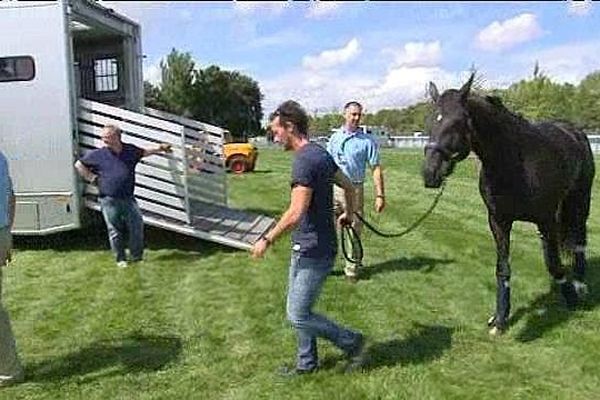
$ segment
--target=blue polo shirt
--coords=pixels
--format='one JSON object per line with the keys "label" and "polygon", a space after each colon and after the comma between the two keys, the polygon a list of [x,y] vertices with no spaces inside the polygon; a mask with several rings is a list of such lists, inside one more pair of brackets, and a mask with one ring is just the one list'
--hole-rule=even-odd
{"label": "blue polo shirt", "polygon": [[10,199],[13,192],[12,182],[9,173],[8,163],[6,158],[0,150],[0,229],[7,228],[9,224],[9,213]]}
{"label": "blue polo shirt", "polygon": [[313,258],[334,257],[337,251],[337,241],[334,221],[333,206],[333,195],[332,188],[334,176],[338,169],[334,161],[324,148],[314,143],[309,143],[297,151],[292,168],[291,187],[299,185],[311,188],[313,192],[307,212],[303,215],[298,225],[292,233],[292,248],[304,256]]}
{"label": "blue polo shirt", "polygon": [[134,196],[135,179],[135,169],[136,165],[140,160],[143,154],[143,149],[131,144],[123,143],[123,147],[121,153],[115,153],[106,147],[90,151],[79,160],[93,172],[98,175],[98,185],[100,197],[131,198]]}
{"label": "blue polo shirt", "polygon": [[380,161],[379,146],[375,139],[369,134],[364,133],[360,127],[355,132],[348,132],[344,126],[334,132],[330,138],[327,146],[327,150],[331,155],[344,174],[355,184],[362,184],[365,179],[365,171],[367,163],[372,167],[379,165]]}

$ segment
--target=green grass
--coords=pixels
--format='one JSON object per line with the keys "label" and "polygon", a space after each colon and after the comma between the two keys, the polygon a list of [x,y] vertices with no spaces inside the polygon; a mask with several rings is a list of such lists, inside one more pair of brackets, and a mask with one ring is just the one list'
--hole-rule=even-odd
{"label": "green grass", "polygon": [[[111,259],[102,225],[44,238],[18,238],[14,265],[5,271],[3,286],[4,303],[9,310],[29,381],[19,386],[0,390],[1,399],[479,399],[536,398],[591,399],[600,393],[600,334],[600,285],[599,208],[593,203],[589,226],[589,281],[591,292],[582,308],[574,312],[566,311],[557,292],[552,292],[533,225],[517,223],[512,237],[513,315],[509,332],[501,338],[489,338],[485,323],[495,304],[495,251],[482,202],[477,191],[477,162],[470,159],[459,165],[434,213],[416,231],[400,239],[384,239],[368,233],[364,234],[367,279],[350,286],[338,275],[329,278],[317,308],[338,321],[361,330],[368,334],[370,362],[366,373],[346,375],[337,372],[343,364],[336,349],[324,341],[319,345],[323,368],[318,374],[286,382],[273,373],[280,364],[294,359],[295,334],[285,321],[284,304],[289,248],[287,237],[278,242],[262,262],[251,260],[247,253],[163,231],[147,228],[147,262],[127,270],[118,270]],[[367,217],[383,230],[397,231],[405,227],[427,209],[436,191],[424,190],[420,176],[421,152],[386,151],[383,155],[388,206],[383,216],[374,214],[371,179],[367,191]],[[256,173],[229,177],[231,205],[275,215],[282,213],[289,199],[290,153],[262,149]]]}

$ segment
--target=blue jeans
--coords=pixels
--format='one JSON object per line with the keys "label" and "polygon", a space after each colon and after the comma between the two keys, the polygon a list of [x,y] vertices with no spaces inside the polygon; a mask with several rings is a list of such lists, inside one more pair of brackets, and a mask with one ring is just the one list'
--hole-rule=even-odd
{"label": "blue jeans", "polygon": [[346,353],[350,354],[355,351],[361,337],[359,333],[340,326],[321,315],[312,312],[312,308],[319,295],[325,280],[333,267],[334,261],[333,257],[319,258],[310,258],[302,256],[296,252],[292,252],[291,263],[289,271],[289,277],[287,301],[287,316],[292,325],[296,329],[298,337],[297,363],[296,368],[302,370],[312,370],[318,366],[317,337],[321,337],[327,339]]}
{"label": "blue jeans", "polygon": [[100,200],[101,209],[108,232],[108,236],[111,248],[116,257],[117,262],[126,260],[124,240],[125,231],[128,232],[130,254],[133,261],[141,260],[143,256],[143,221],[140,209],[134,198],[128,198],[124,199],[109,197],[102,197]]}

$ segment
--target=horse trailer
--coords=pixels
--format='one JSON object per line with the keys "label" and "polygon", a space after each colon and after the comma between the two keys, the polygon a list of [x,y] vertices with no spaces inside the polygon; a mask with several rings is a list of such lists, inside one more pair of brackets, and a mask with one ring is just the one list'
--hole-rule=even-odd
{"label": "horse trailer", "polygon": [[0,37],[0,147],[9,161],[17,198],[16,217],[13,233],[17,235],[40,235],[80,228],[89,209],[98,210],[97,188],[82,181],[72,165],[85,151],[102,146],[100,133],[103,126],[111,124],[121,127],[124,141],[143,147],[163,142],[172,144],[173,153],[145,158],[137,165],[135,195],[147,224],[246,250],[274,222],[272,218],[229,208],[227,202],[227,181],[223,155],[224,129],[187,118],[144,107],[142,64],[141,29],[137,23],[90,0],[59,0],[55,1],[0,2],[0,25],[9,33]]}

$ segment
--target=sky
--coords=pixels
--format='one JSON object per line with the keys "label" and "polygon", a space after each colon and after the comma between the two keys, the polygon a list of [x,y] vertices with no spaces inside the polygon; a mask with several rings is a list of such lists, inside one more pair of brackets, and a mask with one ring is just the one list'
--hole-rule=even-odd
{"label": "sky", "polygon": [[312,114],[340,110],[347,101],[356,100],[364,104],[366,112],[375,112],[384,108],[402,108],[425,99],[427,83],[432,80],[441,90],[461,86],[472,67],[477,68],[480,86],[502,88],[532,75],[535,63],[539,62],[540,70],[556,82],[577,83],[588,74],[600,68],[600,2],[585,1],[547,2],[358,2],[306,1],[257,2],[249,1],[214,2],[179,2],[157,1],[135,2],[100,1],[104,5],[141,24],[144,59],[144,79],[156,84],[160,82],[160,61],[173,49],[190,53],[200,68],[215,65],[227,70],[236,70],[256,80],[264,94],[263,109],[268,114],[281,102],[291,98],[298,101]]}

